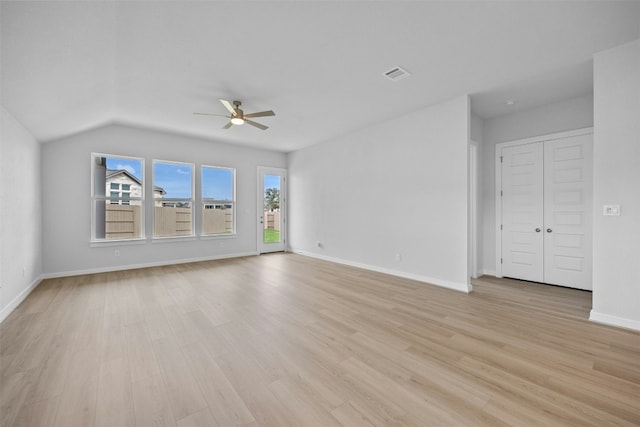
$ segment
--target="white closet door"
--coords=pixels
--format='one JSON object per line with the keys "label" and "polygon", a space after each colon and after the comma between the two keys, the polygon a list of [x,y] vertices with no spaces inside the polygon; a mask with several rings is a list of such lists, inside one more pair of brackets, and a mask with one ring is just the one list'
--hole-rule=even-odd
{"label": "white closet door", "polygon": [[509,147],[505,147],[502,151],[502,253],[502,276],[542,282],[544,265],[543,246],[544,233],[542,232],[543,222],[543,146],[539,143],[535,143]]}
{"label": "white closet door", "polygon": [[544,282],[583,289],[591,289],[592,244],[591,239],[592,217],[592,134],[547,141],[544,144]]}

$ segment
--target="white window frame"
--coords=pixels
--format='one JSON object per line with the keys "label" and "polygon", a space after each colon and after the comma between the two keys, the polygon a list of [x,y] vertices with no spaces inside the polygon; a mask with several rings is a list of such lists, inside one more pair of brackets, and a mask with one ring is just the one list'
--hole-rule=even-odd
{"label": "white window frame", "polygon": [[156,164],[182,165],[191,169],[191,198],[172,198],[162,199],[162,205],[165,202],[176,204],[182,202],[189,202],[191,206],[191,234],[185,235],[161,236],[155,236],[155,207],[156,200],[154,194],[152,205],[153,203],[153,211],[152,215],[154,227],[152,232],[153,240],[157,241],[168,240],[185,239],[190,240],[196,237],[196,229],[194,210],[195,212],[195,177],[196,169],[194,163],[164,160],[160,159],[152,159],[152,175],[151,190],[152,194],[156,186],[155,175]]}
{"label": "white window frame", "polygon": [[[94,153],[90,153],[91,169],[91,173],[90,177],[91,181],[90,189],[91,195],[90,200],[91,206],[90,210],[91,214],[91,221],[90,241],[91,245],[118,244],[129,242],[143,242],[146,240],[145,231],[145,159],[143,158],[118,154]],[[141,165],[141,197],[129,197],[128,201],[140,201],[140,236],[131,238],[115,239],[100,238],[96,237],[96,232],[97,222],[96,217],[97,213],[96,208],[98,201],[104,201],[105,205],[108,203],[112,204],[113,197],[111,195],[110,187],[108,196],[105,184],[105,196],[96,195],[96,186],[95,177],[97,164],[96,159],[100,158],[115,158],[139,161]],[[119,190],[118,205],[122,201],[121,194]]]}
{"label": "white window frame", "polygon": [[[200,196],[199,194],[201,213],[200,221],[201,225],[200,236],[205,238],[210,237],[221,237],[236,236],[237,234],[236,222],[237,218],[236,193],[236,169],[231,167],[215,166],[202,164],[200,168]],[[227,170],[232,172],[232,200],[221,200],[209,198],[204,198],[202,193],[204,188],[203,175],[203,168]],[[232,208],[232,231],[229,233],[204,233],[204,213],[205,205],[209,204],[216,205],[224,205],[231,204]]]}

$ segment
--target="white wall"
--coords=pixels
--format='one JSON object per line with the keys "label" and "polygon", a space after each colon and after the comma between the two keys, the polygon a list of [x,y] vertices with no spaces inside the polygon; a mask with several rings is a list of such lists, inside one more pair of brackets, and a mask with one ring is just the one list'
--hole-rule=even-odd
{"label": "white wall", "polygon": [[[470,138],[476,149],[476,171],[475,169],[476,189],[475,224],[470,223],[470,233],[474,225],[476,229],[476,255],[475,272],[474,269],[474,263],[472,257],[469,261],[471,277],[479,277],[484,273],[482,252],[484,243],[484,228],[484,206],[483,191],[484,187],[483,180],[486,179],[483,175],[482,171],[484,155],[486,148],[486,144],[483,144],[484,134],[484,120],[472,112],[470,113]],[[474,244],[471,235],[469,245]],[[470,190],[470,203],[472,203],[471,194],[471,187]],[[474,255],[470,249],[470,257]],[[473,170],[470,163],[470,171]],[[470,217],[470,221],[475,220]],[[470,162],[471,160],[471,152],[470,154]]]}
{"label": "white wall", "polygon": [[[596,54],[594,60],[595,127],[594,138],[594,232],[593,305],[591,315],[592,320],[640,330],[640,269],[637,264],[640,259],[640,39],[630,43]],[[601,207],[605,204],[620,204],[621,216],[603,216]]]}
{"label": "white wall", "polygon": [[[237,146],[173,134],[140,129],[119,125],[112,125],[42,145],[43,201],[43,270],[49,276],[72,274],[87,271],[102,271],[137,266],[178,262],[184,260],[206,259],[256,253],[257,231],[257,165],[286,167],[286,155],[282,153]],[[237,236],[214,239],[198,239],[186,241],[147,241],[142,244],[123,244],[115,246],[111,242],[97,247],[90,245],[91,156],[92,152],[116,155],[141,157],[145,159],[145,177],[147,184],[152,181],[152,159],[196,163],[196,192],[199,187],[199,168],[203,164],[236,168],[237,219]],[[146,237],[150,240],[153,228],[151,200],[147,200],[145,214]],[[114,256],[117,248],[119,256]]]}
{"label": "white wall", "polygon": [[485,274],[496,275],[495,238],[495,147],[496,143],[543,135],[593,126],[593,95],[589,94],[584,96],[512,114],[489,119],[484,121],[481,155],[482,209],[483,226],[482,235],[482,269]]}
{"label": "white wall", "polygon": [[484,140],[492,144],[508,141],[532,137],[593,126],[593,93],[579,97],[523,111],[486,120],[484,124]]}
{"label": "white wall", "polygon": [[289,228],[290,244],[294,251],[418,279],[464,291],[468,291],[467,240],[467,165],[469,130],[469,98],[465,96],[314,146],[290,153],[288,157],[290,202]]}
{"label": "white wall", "polygon": [[0,314],[0,322],[19,304],[38,283],[42,271],[41,244],[42,231],[41,222],[41,193],[40,156],[40,145],[22,125],[8,112],[3,107],[1,111],[0,162]]}
{"label": "white wall", "polygon": [[484,121],[478,116],[472,112],[470,115],[470,139],[479,143],[483,141],[484,137],[483,132],[484,134]]}

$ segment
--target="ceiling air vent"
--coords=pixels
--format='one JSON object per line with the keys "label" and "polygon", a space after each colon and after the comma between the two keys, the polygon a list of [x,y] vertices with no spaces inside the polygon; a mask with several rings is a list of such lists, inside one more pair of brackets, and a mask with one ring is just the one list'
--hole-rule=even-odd
{"label": "ceiling air vent", "polygon": [[409,72],[400,67],[394,67],[394,68],[384,73],[385,76],[390,79],[390,80],[395,82],[410,76]]}

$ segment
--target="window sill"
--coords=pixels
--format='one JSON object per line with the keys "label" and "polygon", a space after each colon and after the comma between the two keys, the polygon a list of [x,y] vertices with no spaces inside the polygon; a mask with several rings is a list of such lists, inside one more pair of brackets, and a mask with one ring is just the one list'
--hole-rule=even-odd
{"label": "window sill", "polygon": [[159,237],[155,237],[151,240],[153,244],[160,243],[182,242],[185,241],[193,241],[197,240],[197,238],[194,234],[189,236],[171,236]]}
{"label": "window sill", "polygon": [[201,240],[211,240],[228,239],[232,239],[237,238],[237,233],[231,233],[227,234],[219,234],[203,235],[199,236],[200,241]]}
{"label": "window sill", "polygon": [[147,240],[146,238],[135,238],[137,239],[109,240],[92,240],[89,242],[89,246],[92,247],[119,246],[132,245],[146,244]]}
{"label": "window sill", "polygon": [[[151,239],[151,243],[164,243],[203,240],[217,240],[234,239],[238,237],[237,232],[232,234],[204,235],[197,236],[193,235],[189,236],[177,236],[155,237]],[[89,247],[99,247],[118,246],[135,245],[146,244],[150,240],[145,238],[136,238],[138,239],[108,240],[93,240],[89,242]]]}

